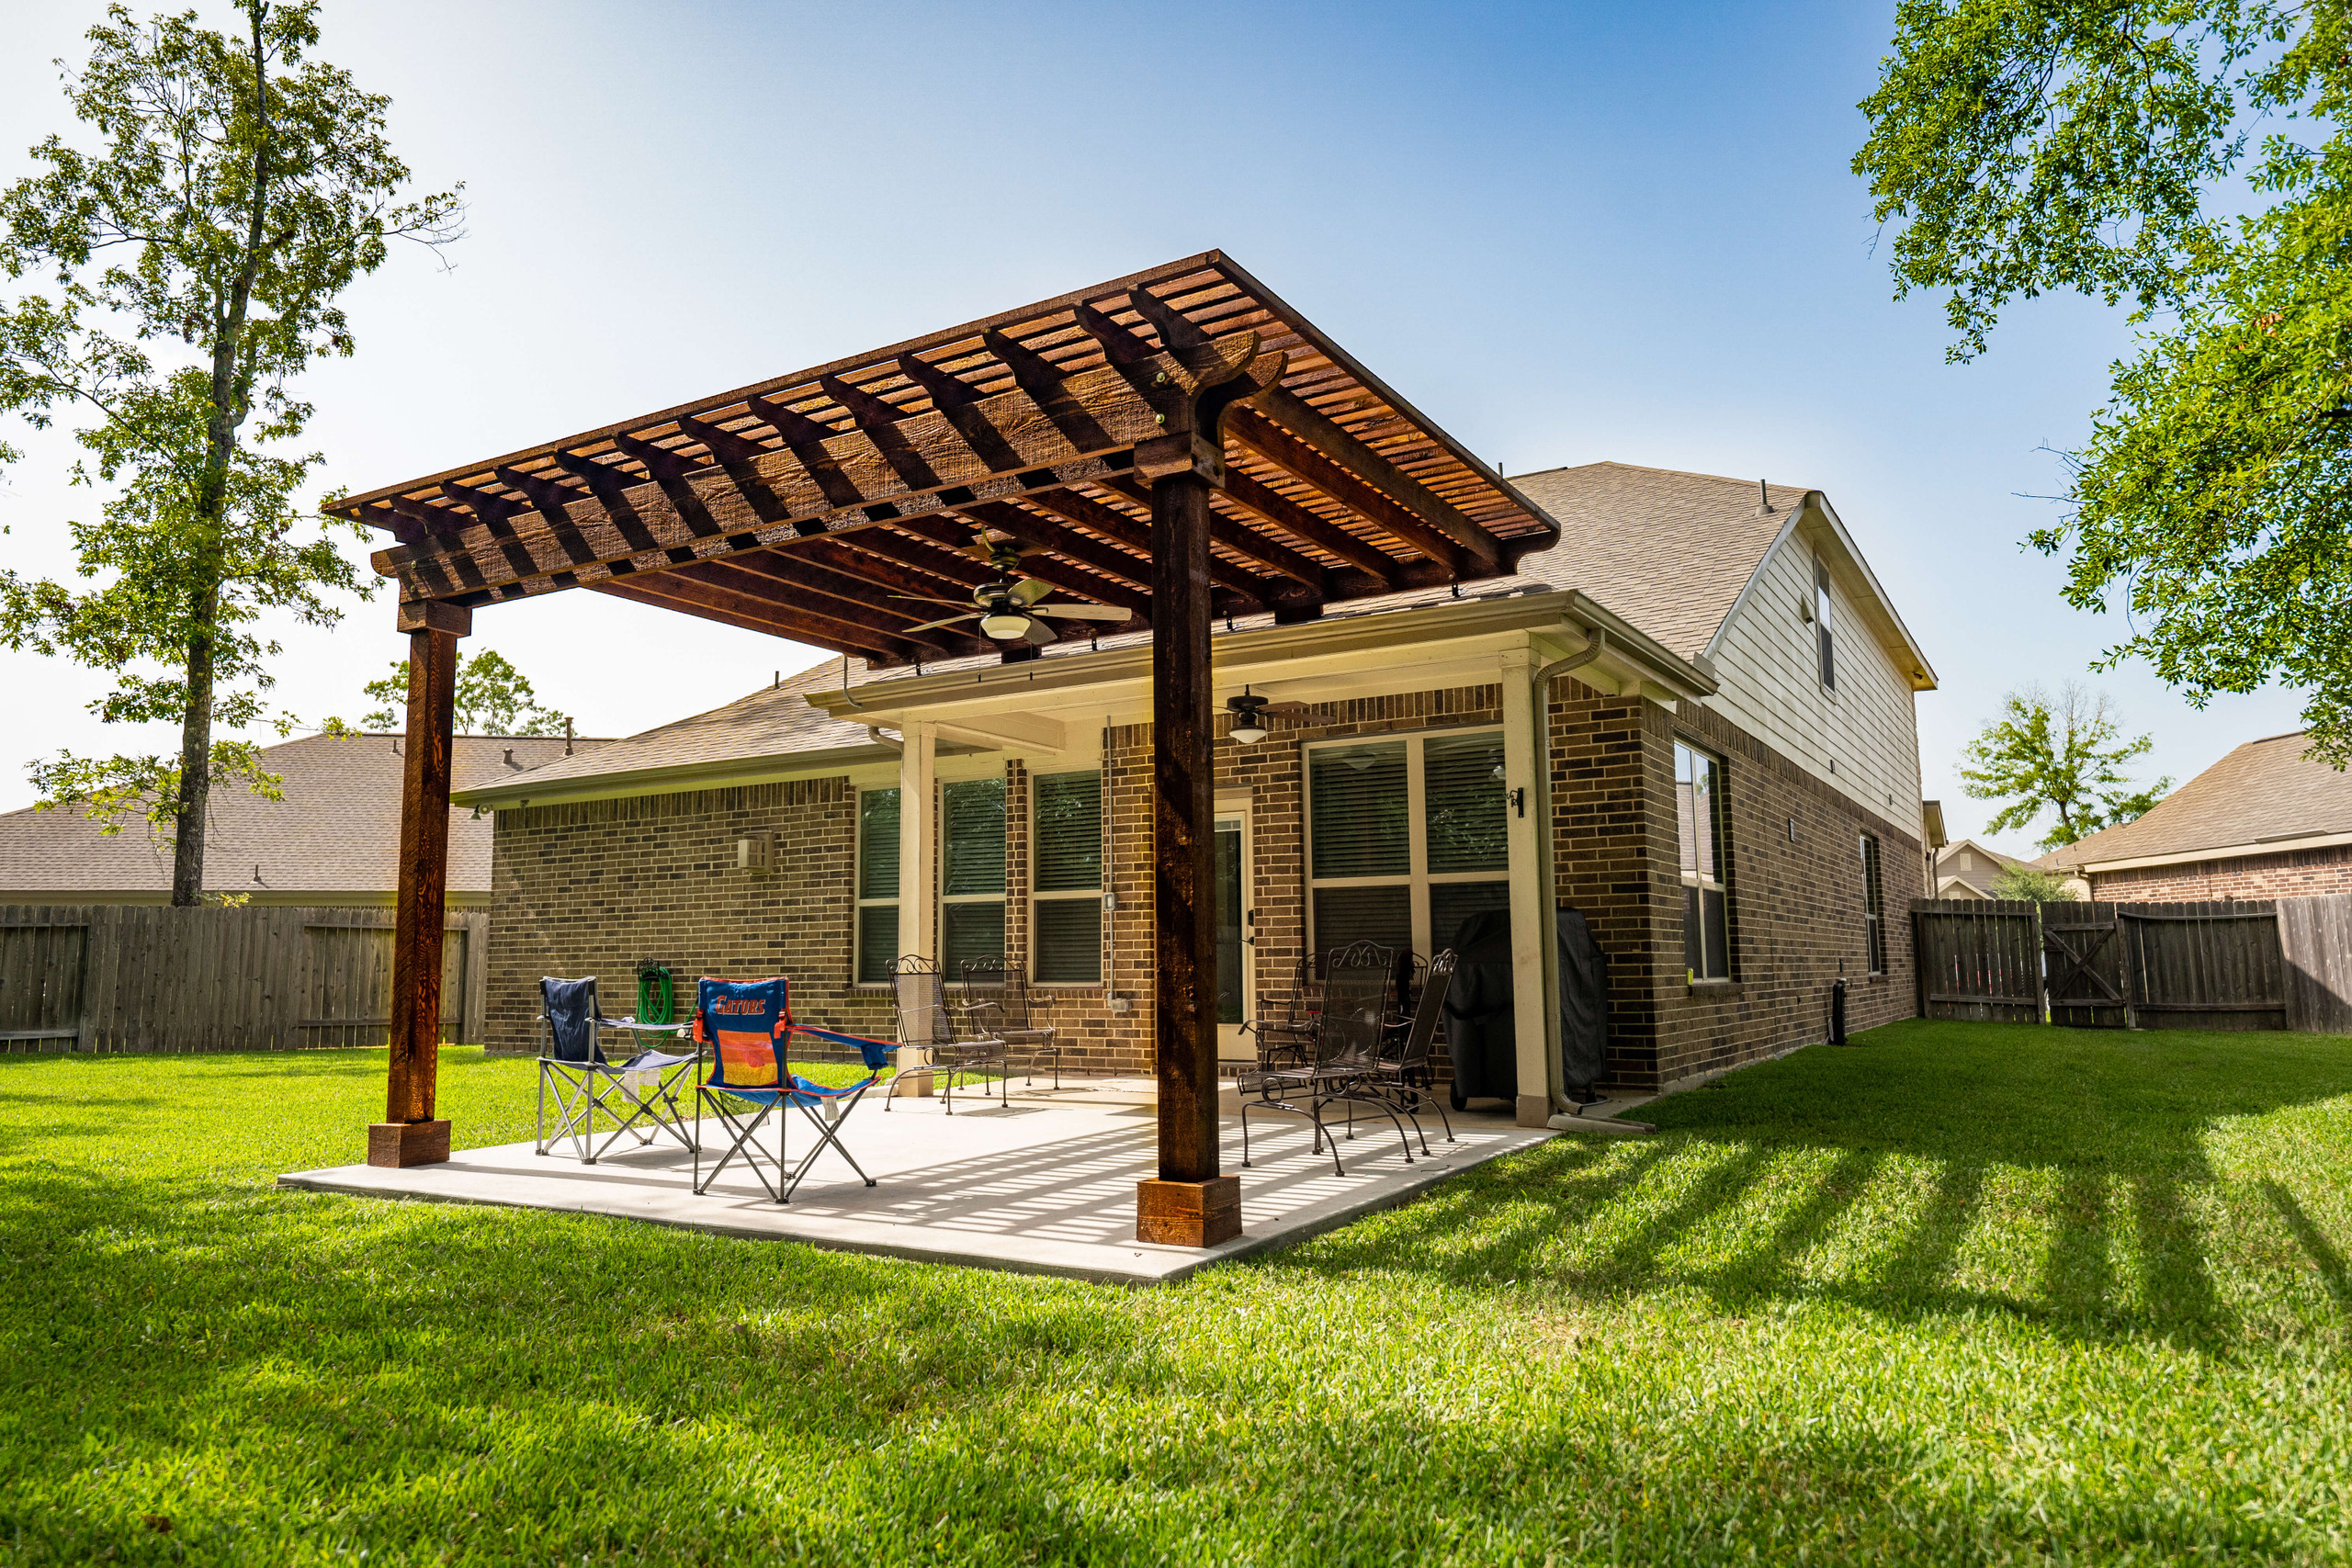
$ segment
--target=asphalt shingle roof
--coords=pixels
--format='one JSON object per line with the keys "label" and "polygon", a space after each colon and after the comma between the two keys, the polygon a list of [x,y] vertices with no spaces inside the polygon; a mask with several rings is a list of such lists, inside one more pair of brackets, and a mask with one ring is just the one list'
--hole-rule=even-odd
{"label": "asphalt shingle roof", "polygon": [[[213,789],[204,883],[208,891],[390,895],[395,886],[403,762],[391,735],[368,734],[352,738],[311,736],[263,750],[264,767],[282,778],[283,801],[270,801],[240,785]],[[173,844],[134,819],[117,835],[106,836],[76,807],[44,812],[29,808],[0,815],[0,893],[53,895],[62,902],[80,894],[168,892]],[[564,757],[564,739],[460,736],[454,742],[454,786],[480,786]],[[447,886],[453,892],[488,894],[491,885],[493,822],[452,808]],[[580,740],[572,762],[605,742]]]}
{"label": "asphalt shingle roof", "polygon": [[2255,844],[2319,835],[2352,832],[2352,774],[2304,758],[2308,733],[2300,731],[2244,743],[2133,821],[2103,830],[2052,852],[2036,863],[2052,869]]}

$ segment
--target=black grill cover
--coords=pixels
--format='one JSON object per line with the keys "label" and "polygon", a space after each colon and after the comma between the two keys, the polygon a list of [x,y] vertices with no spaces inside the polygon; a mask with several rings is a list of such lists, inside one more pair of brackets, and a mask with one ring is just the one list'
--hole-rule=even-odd
{"label": "black grill cover", "polygon": [[1579,911],[1565,907],[1556,910],[1557,969],[1559,979],[1559,1032],[1563,1089],[1571,1098],[1587,1103],[1595,1098],[1592,1087],[1604,1075],[1609,1035],[1608,959],[1593,937],[1586,919]]}
{"label": "black grill cover", "polygon": [[1509,911],[1492,909],[1469,916],[1456,929],[1451,945],[1457,957],[1457,968],[1444,1005],[1447,1046],[1459,1092],[1465,1098],[1501,1098],[1514,1100],[1517,1093],[1514,1003]]}

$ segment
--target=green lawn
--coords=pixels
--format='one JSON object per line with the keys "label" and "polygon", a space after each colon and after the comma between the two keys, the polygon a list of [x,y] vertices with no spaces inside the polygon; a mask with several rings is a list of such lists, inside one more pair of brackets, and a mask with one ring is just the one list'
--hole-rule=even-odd
{"label": "green lawn", "polygon": [[[2132,1034],[1915,1022],[1806,1052],[1655,1106],[1656,1139],[1552,1142],[1303,1247],[1148,1292],[1023,1279],[701,1236],[611,1220],[279,1192],[277,1171],[351,1160],[381,1101],[382,1054],[0,1063],[0,1562],[1944,1562],[2352,1559],[2352,1041],[2278,1035]],[[463,1144],[528,1136],[529,1065],[448,1052],[441,1098]]]}

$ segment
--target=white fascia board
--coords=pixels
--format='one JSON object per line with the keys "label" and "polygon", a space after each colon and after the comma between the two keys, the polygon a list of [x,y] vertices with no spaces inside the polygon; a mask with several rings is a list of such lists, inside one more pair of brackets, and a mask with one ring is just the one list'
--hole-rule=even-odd
{"label": "white fascia board", "polygon": [[[1213,688],[1219,696],[1238,694],[1245,684],[1272,697],[1329,697],[1493,681],[1495,654],[1540,636],[1566,637],[1578,646],[1596,626],[1609,633],[1609,652],[1600,669],[1626,688],[1644,683],[1686,698],[1713,694],[1716,682],[1704,666],[1679,658],[1578,591],[1555,591],[1216,634],[1211,647]],[[910,717],[985,729],[989,712],[1098,716],[1131,723],[1150,712],[1151,648],[1147,644],[1092,654],[867,684],[848,694],[825,689],[806,694],[805,701],[833,716],[890,726]]]}
{"label": "white fascia board", "polygon": [[899,753],[891,747],[873,744],[646,769],[530,783],[528,777],[451,794],[452,806],[493,810],[698,791],[747,784],[849,775],[872,771],[896,776]]}
{"label": "white fascia board", "polygon": [[2203,861],[2261,856],[2311,849],[2352,844],[2352,831],[2197,849],[2166,854],[2073,863],[2055,868],[2062,873],[2082,875],[2199,863]]}

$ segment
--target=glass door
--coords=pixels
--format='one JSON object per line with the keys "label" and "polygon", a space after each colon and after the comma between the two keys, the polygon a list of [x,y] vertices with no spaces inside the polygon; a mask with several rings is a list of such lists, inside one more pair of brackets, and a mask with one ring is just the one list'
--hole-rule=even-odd
{"label": "glass door", "polygon": [[1243,1058],[1254,1054],[1238,1027],[1250,1017],[1254,977],[1253,909],[1249,907],[1249,816],[1246,811],[1221,813],[1215,820],[1215,901],[1217,951],[1217,1032],[1220,1057]]}

